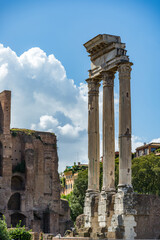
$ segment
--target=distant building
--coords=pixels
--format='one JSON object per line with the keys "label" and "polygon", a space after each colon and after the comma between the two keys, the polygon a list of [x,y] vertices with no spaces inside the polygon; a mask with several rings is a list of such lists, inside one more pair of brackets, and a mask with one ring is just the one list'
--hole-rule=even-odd
{"label": "distant building", "polygon": [[65,186],[62,188],[61,193],[62,194],[67,195],[73,191],[73,189],[74,183],[78,176],[78,171],[80,171],[80,170],[88,168],[88,164],[82,164],[79,162],[78,161],[78,165],[71,166],[67,166],[66,169],[63,174],[63,178],[65,179]]}
{"label": "distant building", "polygon": [[156,150],[160,148],[160,143],[150,143],[148,144],[144,143],[144,145],[137,148],[136,149],[136,157],[144,156],[145,155],[149,155],[151,153],[155,153]]}
{"label": "distant building", "polygon": [[67,195],[73,191],[73,187],[75,180],[75,178],[76,180],[78,176],[78,172],[77,172],[73,174],[72,171],[73,170],[65,172],[63,176],[64,176],[65,180],[65,187],[63,188],[63,192],[61,192],[65,195]]}

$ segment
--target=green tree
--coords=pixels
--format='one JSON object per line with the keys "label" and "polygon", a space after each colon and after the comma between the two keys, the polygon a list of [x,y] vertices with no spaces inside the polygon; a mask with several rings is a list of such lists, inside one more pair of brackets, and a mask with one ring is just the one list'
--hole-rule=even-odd
{"label": "green tree", "polygon": [[64,187],[65,187],[66,182],[65,177],[61,177],[60,180],[61,186]]}
{"label": "green tree", "polygon": [[152,154],[146,156],[142,156],[137,158],[134,158],[132,161],[132,182],[134,190],[135,191],[139,193],[150,194],[155,194],[160,196],[160,157],[152,153]]}
{"label": "green tree", "polygon": [[31,240],[32,236],[29,230],[28,232],[25,228],[25,226],[21,227],[21,221],[18,222],[20,223],[15,226],[17,227],[9,230],[8,230],[10,238],[10,239],[19,240],[23,239],[24,240]]}
{"label": "green tree", "polygon": [[61,199],[64,199],[68,201],[70,208],[71,206],[71,197],[73,193],[72,191],[71,193],[70,193],[67,195],[61,194]]}
{"label": "green tree", "polygon": [[[137,158],[133,158],[132,161],[132,182],[134,191],[135,191],[142,194],[155,194],[160,196],[160,157],[153,154],[149,154],[151,155],[144,156]],[[75,221],[76,217],[81,214],[83,213],[85,194],[87,189],[88,183],[88,169],[84,170],[81,170],[78,175],[78,177],[75,182],[72,193],[66,196],[63,197],[68,200],[71,208],[71,216],[73,221]],[[119,178],[119,158],[115,158],[115,185],[117,189]],[[103,175],[103,165],[104,164],[100,163],[100,191],[102,187]]]}
{"label": "green tree", "polygon": [[87,189],[88,183],[88,169],[85,169],[87,170],[80,171],[76,180],[75,181],[73,188],[73,192],[70,199],[71,215],[72,220],[75,221],[77,216],[83,213],[84,202],[85,194]]}
{"label": "green tree", "polygon": [[0,221],[0,240],[10,240],[10,238],[7,228],[7,226],[4,215],[2,220],[1,218]]}

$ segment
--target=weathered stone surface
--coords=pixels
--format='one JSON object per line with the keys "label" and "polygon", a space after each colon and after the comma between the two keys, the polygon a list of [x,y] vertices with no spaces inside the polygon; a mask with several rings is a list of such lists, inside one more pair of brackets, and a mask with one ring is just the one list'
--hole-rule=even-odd
{"label": "weathered stone surface", "polygon": [[8,226],[15,226],[21,219],[23,224],[24,224],[35,232],[43,232],[56,234],[59,233],[63,234],[70,224],[70,212],[68,202],[60,200],[60,183],[58,171],[58,160],[55,134],[44,132],[40,132],[28,130],[18,129],[10,131],[10,107],[11,91],[5,91],[0,94],[0,160],[1,173],[0,180],[0,213],[5,215]]}
{"label": "weathered stone surface", "polygon": [[137,234],[136,239],[160,239],[160,196],[146,195],[135,194],[134,197],[135,209],[136,211],[135,220],[137,224],[135,230],[136,236]]}
{"label": "weathered stone surface", "polygon": [[127,63],[120,64],[118,68],[119,74],[119,94],[120,92],[119,99],[119,186],[131,186],[131,105],[130,84],[130,79],[131,67],[132,63],[127,62]]}
{"label": "weathered stone surface", "polygon": [[[131,183],[131,108],[130,81],[131,67],[133,64],[129,62],[129,58],[126,54],[125,44],[121,42],[120,37],[106,34],[100,34],[84,44],[87,51],[90,55],[91,63],[91,68],[89,71],[89,79],[87,79],[89,89],[88,96],[89,101],[88,108],[88,145],[89,171],[88,178],[89,186],[86,193],[84,211],[84,228],[79,229],[79,236],[89,236],[93,238],[122,239],[151,239],[160,239],[160,198],[147,195],[138,195],[134,193]],[[114,151],[114,93],[113,88],[114,74],[117,70],[119,73],[119,158],[119,179],[118,192],[115,194],[114,169],[115,160]],[[98,123],[99,123],[98,106],[98,92],[96,87],[103,78],[103,186],[101,194],[98,191],[99,185],[95,186],[95,180],[99,175],[97,164],[97,160],[99,148],[98,136],[99,132]]]}
{"label": "weathered stone surface", "polygon": [[79,215],[76,219],[76,220],[75,224],[78,229],[83,228],[84,228],[85,220],[85,216],[86,215],[83,214]]}
{"label": "weathered stone surface", "polygon": [[103,72],[103,123],[103,187],[102,189],[106,191],[114,191],[115,189],[115,143],[114,122],[114,72],[109,71],[111,72]]}
{"label": "weathered stone surface", "polygon": [[89,227],[94,226],[96,229],[98,222],[98,205],[99,193],[92,192],[88,192],[86,193],[84,209],[85,221],[85,228],[91,228]]}
{"label": "weathered stone surface", "polygon": [[88,79],[87,81],[88,85],[88,157],[89,161],[88,168],[88,191],[93,191],[91,192],[98,191],[99,189],[99,161],[100,157],[99,136],[99,87],[100,85],[98,81],[93,81],[92,79]]}

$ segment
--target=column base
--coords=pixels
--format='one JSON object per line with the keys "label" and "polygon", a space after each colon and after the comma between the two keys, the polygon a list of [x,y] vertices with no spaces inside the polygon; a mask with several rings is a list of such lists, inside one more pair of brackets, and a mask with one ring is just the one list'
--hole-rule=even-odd
{"label": "column base", "polygon": [[84,205],[84,213],[85,217],[84,222],[84,226],[85,228],[89,228],[94,226],[95,227],[99,227],[97,226],[98,222],[98,205],[99,195],[99,191],[95,191],[95,190],[88,189],[86,192],[85,200]]}
{"label": "column base", "polygon": [[132,193],[134,192],[133,187],[134,186],[127,184],[129,185],[125,184],[119,184],[118,187],[118,192]]}
{"label": "column base", "polygon": [[101,192],[99,190],[91,189],[87,189],[86,193],[93,194],[99,194]]}
{"label": "column base", "polygon": [[115,194],[116,193],[116,189],[114,188],[108,188],[102,187],[102,189],[101,194],[103,192],[107,193],[111,193]]}
{"label": "column base", "polygon": [[114,204],[113,205],[114,199],[115,193],[116,195],[115,189],[110,189],[110,191],[106,191],[102,189],[99,200],[98,207],[98,222],[100,227],[102,228],[106,228],[108,224],[109,217],[114,210],[113,208]]}

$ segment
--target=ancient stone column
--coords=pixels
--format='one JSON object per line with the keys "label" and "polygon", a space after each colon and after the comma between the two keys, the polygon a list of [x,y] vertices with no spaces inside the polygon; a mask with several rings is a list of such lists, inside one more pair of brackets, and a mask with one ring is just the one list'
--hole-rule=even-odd
{"label": "ancient stone column", "polygon": [[92,79],[87,79],[88,87],[88,157],[89,161],[88,172],[88,192],[92,192],[99,191],[99,161],[100,157],[99,150],[99,87],[100,85],[98,80]]}
{"label": "ancient stone column", "polygon": [[131,67],[132,63],[127,62],[127,63],[120,64],[118,68],[119,74],[119,187],[131,186],[131,106],[130,85],[130,79]]}
{"label": "ancient stone column", "polygon": [[107,191],[114,191],[115,189],[115,144],[114,123],[114,72],[110,71],[106,71],[108,72],[103,72],[103,186],[102,190]]}

